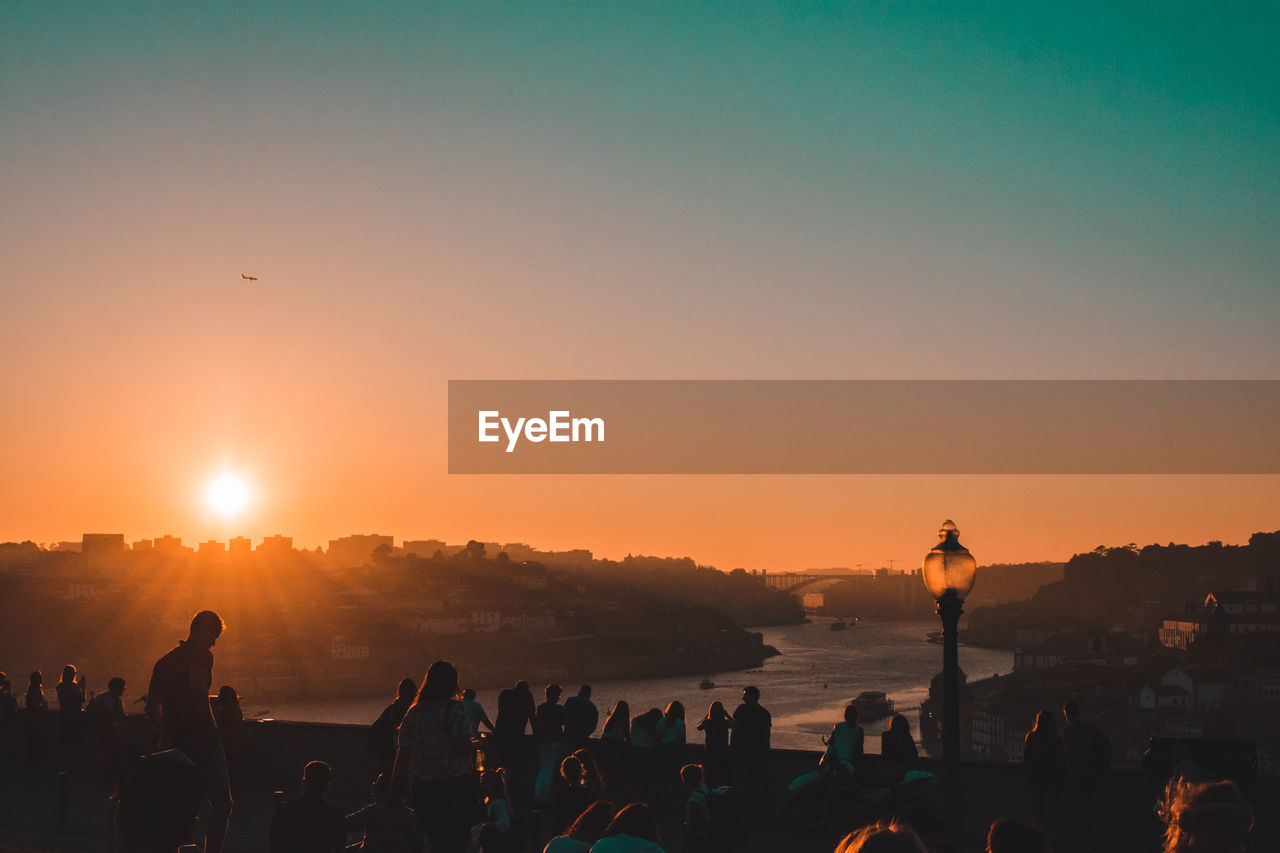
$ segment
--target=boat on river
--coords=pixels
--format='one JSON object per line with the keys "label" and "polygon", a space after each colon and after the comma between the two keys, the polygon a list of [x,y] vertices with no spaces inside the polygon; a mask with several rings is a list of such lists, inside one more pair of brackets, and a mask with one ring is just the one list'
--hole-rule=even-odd
{"label": "boat on river", "polygon": [[705,690],[716,688],[716,684],[709,676],[705,676],[699,684],[699,688]]}
{"label": "boat on river", "polygon": [[860,721],[871,721],[890,716],[894,713],[894,703],[883,691],[863,691],[851,703],[857,708]]}

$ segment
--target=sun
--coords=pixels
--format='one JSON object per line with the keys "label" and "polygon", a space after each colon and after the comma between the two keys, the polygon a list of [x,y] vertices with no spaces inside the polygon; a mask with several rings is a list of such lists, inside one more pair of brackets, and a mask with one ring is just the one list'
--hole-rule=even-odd
{"label": "sun", "polygon": [[222,473],[208,485],[205,493],[206,503],[213,512],[225,518],[233,518],[239,516],[246,508],[250,502],[251,492],[248,482],[243,476],[231,473]]}

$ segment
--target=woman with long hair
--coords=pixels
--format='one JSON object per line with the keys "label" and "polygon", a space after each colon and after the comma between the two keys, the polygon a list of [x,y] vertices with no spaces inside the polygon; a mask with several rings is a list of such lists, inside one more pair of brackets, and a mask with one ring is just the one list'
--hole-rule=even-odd
{"label": "woman with long hair", "polygon": [[1035,821],[1038,826],[1047,830],[1056,790],[1060,786],[1065,760],[1063,741],[1057,731],[1056,722],[1051,711],[1043,708],[1037,715],[1033,729],[1025,736],[1024,763],[1027,768],[1030,786],[1035,800]]}
{"label": "woman with long hair", "polygon": [[1201,783],[1191,782],[1179,778],[1170,782],[1159,810],[1160,817],[1167,825],[1163,849],[1164,853],[1243,853],[1248,847],[1248,837],[1253,825],[1253,811],[1239,789],[1231,780]]}
{"label": "woman with long hair", "polygon": [[881,734],[881,754],[882,760],[889,760],[909,763],[918,760],[918,751],[907,718],[901,714],[895,714],[892,718],[888,729]]}
{"label": "woman with long hair", "polygon": [[603,834],[615,814],[614,804],[607,801],[596,801],[584,810],[564,833],[551,839],[542,853],[585,853]]}
{"label": "woman with long hair", "polygon": [[392,774],[393,793],[399,795],[410,790],[414,809],[427,834],[433,853],[466,853],[469,827],[483,820],[482,804],[476,791],[474,751],[469,718],[461,701],[457,669],[450,663],[442,660],[432,664],[414,702],[407,711],[400,726],[399,741]]}
{"label": "woman with long hair", "polygon": [[632,803],[618,812],[605,830],[602,836],[591,848],[591,853],[666,853],[658,842],[657,824],[652,810],[644,803]]}
{"label": "woman with long hair", "polygon": [[705,745],[703,767],[707,782],[710,787],[717,787],[728,783],[730,762],[729,737],[734,722],[720,701],[714,701],[709,706],[706,716],[696,724],[696,729],[703,732]]}
{"label": "woman with long hair", "polygon": [[619,700],[608,714],[603,727],[598,747],[599,764],[607,793],[615,801],[624,802],[628,799],[625,795],[629,793],[627,779],[630,772],[629,754],[630,750],[631,732],[629,704],[624,700]]}

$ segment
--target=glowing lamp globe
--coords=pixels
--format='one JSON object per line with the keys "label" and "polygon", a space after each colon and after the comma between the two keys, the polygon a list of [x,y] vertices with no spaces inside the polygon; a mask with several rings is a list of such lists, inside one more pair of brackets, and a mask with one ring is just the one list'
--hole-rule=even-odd
{"label": "glowing lamp globe", "polygon": [[958,540],[959,530],[951,520],[946,520],[939,531],[940,541],[925,558],[922,569],[924,583],[931,595],[940,600],[949,593],[962,600],[968,595],[974,583],[976,574],[976,562],[970,553]]}

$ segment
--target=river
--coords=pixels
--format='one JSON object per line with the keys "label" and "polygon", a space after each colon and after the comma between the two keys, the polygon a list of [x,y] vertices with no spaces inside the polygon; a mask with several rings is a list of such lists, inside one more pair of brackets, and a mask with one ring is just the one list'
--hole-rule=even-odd
{"label": "river", "polygon": [[[831,631],[828,618],[810,623],[757,629],[779,653],[757,670],[706,673],[717,686],[700,690],[699,677],[687,676],[639,680],[594,682],[592,699],[601,710],[601,722],[617,700],[627,699],[633,717],[652,706],[661,708],[674,699],[685,704],[691,742],[702,740],[693,727],[712,701],[720,700],[731,713],[741,700],[742,688],[752,683],[761,689],[761,703],[773,713],[773,745],[778,748],[821,749],[821,738],[841,719],[844,705],[863,690],[883,690],[908,719],[918,740],[918,707],[927,694],[930,679],[941,669],[942,647],[927,641],[928,633],[939,629],[937,621],[899,622],[861,622],[843,631]],[[370,724],[394,696],[394,683],[384,695],[275,703],[265,715],[284,720],[358,724]],[[1012,671],[1013,651],[962,646],[959,651],[960,665],[971,681]],[[887,726],[887,719],[865,724],[869,751],[878,751],[877,735]],[[491,716],[496,712],[497,689],[479,691],[478,697]],[[565,683],[565,697],[577,692],[579,683]],[[535,697],[541,702],[541,685],[534,684]]]}

